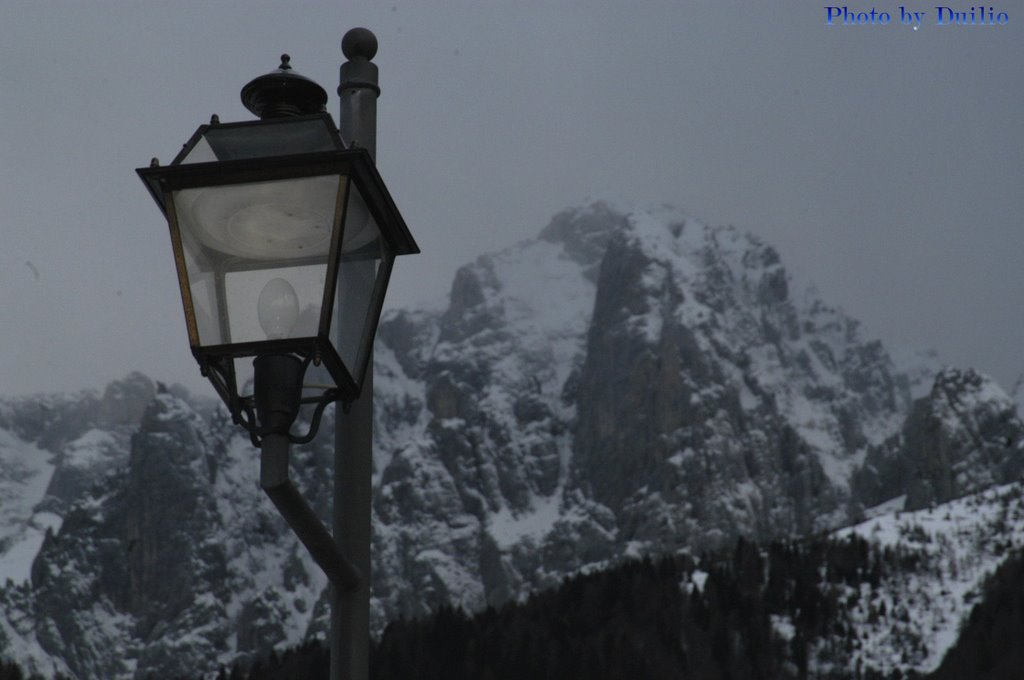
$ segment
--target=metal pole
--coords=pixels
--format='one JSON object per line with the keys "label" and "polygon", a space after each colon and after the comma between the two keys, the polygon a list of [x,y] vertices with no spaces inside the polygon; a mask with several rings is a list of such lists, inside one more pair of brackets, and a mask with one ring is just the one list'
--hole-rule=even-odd
{"label": "metal pole", "polygon": [[[373,395],[373,361],[372,350],[360,397],[352,403],[347,413],[337,408],[336,424],[333,514],[334,536],[341,549],[362,577],[357,588],[344,592],[332,586],[330,680],[368,680],[369,642],[369,614],[371,571],[370,556],[371,526]],[[348,61],[342,64],[338,91],[341,101],[339,125],[341,136],[348,144],[364,148],[375,160],[376,142],[376,99],[379,94],[377,66],[370,61],[377,52],[377,40],[372,32],[364,28],[354,28],[346,33],[340,46]]]}
{"label": "metal pole", "polygon": [[306,363],[293,355],[279,354],[263,354],[254,359],[254,398],[262,433],[260,477],[261,486],[335,588],[343,592],[357,588],[360,582],[360,575],[347,559],[332,536],[289,478],[289,461],[290,439],[288,433],[299,411]]}

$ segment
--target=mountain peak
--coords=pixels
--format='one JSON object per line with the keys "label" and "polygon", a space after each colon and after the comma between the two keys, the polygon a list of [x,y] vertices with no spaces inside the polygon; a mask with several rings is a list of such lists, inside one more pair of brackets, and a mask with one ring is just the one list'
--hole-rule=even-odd
{"label": "mountain peak", "polygon": [[567,209],[555,215],[550,222],[538,235],[540,240],[563,245],[566,256],[587,268],[597,264],[603,256],[609,236],[624,228],[627,220],[626,215],[604,202],[595,202],[585,206]]}

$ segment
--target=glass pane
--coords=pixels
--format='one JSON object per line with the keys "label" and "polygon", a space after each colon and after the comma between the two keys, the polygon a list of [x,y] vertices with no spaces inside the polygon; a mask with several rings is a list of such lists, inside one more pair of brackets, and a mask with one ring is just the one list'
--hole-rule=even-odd
{"label": "glass pane", "polygon": [[182,163],[200,163],[217,161],[218,159],[216,154],[205,137],[202,136],[182,161]]}
{"label": "glass pane", "polygon": [[[213,273],[200,271],[191,280],[191,294],[197,329],[201,345],[222,344],[216,289]],[[190,269],[195,270],[200,268],[193,265]]]}
{"label": "glass pane", "polygon": [[266,157],[334,150],[338,147],[324,119],[307,120],[239,125],[217,125],[209,127],[195,147],[180,160],[180,164]]}
{"label": "glass pane", "polygon": [[315,336],[319,325],[327,263],[325,258],[322,263],[294,267],[262,269],[227,273],[225,277],[225,306],[231,343],[237,343]]}
{"label": "glass pane", "polygon": [[335,314],[331,330],[331,340],[345,365],[352,373],[357,382],[361,382],[363,365],[367,357],[370,337],[382,301],[383,291],[378,282],[392,256],[376,222],[368,210],[357,189],[353,187],[345,221],[342,249],[338,271]]}
{"label": "glass pane", "polygon": [[183,289],[187,290],[195,317],[198,345],[215,345],[225,343],[226,327],[222,323],[223,314],[219,297],[217,271],[207,252],[191,233],[179,231],[187,276],[187,286],[183,283]]}
{"label": "glass pane", "polygon": [[235,271],[218,271],[211,261],[202,257],[202,251],[186,245],[185,251],[192,305],[201,346],[315,336],[319,325],[327,265],[326,258],[299,266],[273,267]]}
{"label": "glass pane", "polygon": [[326,256],[330,244],[331,232],[343,185],[338,174],[302,178],[177,190],[172,194],[180,230],[206,247],[224,254],[243,258],[273,260]]}
{"label": "glass pane", "polygon": [[186,269],[190,299],[200,346],[315,336],[319,327],[331,235],[336,219],[334,207],[345,187],[337,175],[173,191],[171,195]]}

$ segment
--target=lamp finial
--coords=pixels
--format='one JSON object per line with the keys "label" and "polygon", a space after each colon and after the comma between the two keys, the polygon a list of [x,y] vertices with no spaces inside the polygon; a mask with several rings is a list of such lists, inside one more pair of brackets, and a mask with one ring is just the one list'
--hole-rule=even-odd
{"label": "lamp finial", "polygon": [[349,30],[343,37],[341,44],[342,51],[346,58],[350,60],[364,60],[369,61],[373,59],[377,52],[378,48],[378,44],[377,39],[373,32],[366,28],[358,27]]}

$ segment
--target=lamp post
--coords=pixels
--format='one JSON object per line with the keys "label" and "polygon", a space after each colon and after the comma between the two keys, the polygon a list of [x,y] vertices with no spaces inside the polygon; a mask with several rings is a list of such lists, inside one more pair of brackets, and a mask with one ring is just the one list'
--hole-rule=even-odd
{"label": "lamp post", "polygon": [[[377,67],[371,62],[378,45],[371,31],[356,28],[346,33],[341,46],[348,61],[341,66],[340,131],[324,108],[328,95],[318,84],[293,72],[287,54],[278,69],[250,82],[241,91],[242,101],[260,120],[222,124],[216,117],[198,129],[168,167],[154,163],[137,171],[167,219],[192,353],[237,423],[244,427],[261,453],[261,486],[331,582],[331,679],[361,680],[368,676],[372,438],[372,345],[394,257],[419,251],[375,166]],[[333,537],[288,478],[289,445],[313,440],[326,405],[342,402],[336,414]],[[290,432],[303,404],[313,407],[309,431],[302,436]],[[310,386],[305,381],[309,364],[321,366],[330,383]]]}

